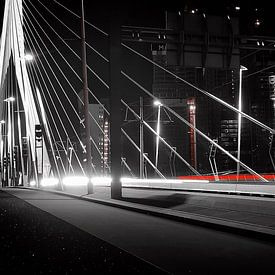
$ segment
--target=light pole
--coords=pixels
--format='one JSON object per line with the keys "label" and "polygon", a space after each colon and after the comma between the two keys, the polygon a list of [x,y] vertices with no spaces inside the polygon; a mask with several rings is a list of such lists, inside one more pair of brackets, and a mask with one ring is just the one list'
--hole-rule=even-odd
{"label": "light pole", "polygon": [[140,134],[140,157],[139,161],[140,161],[139,165],[140,171],[139,169],[140,175],[140,179],[143,179],[144,177],[144,143],[144,130],[143,121],[144,117],[143,106],[143,97],[140,97]]}
{"label": "light pole", "polygon": [[160,114],[162,103],[160,101],[156,100],[155,102],[154,100],[154,105],[158,107],[157,121],[157,125],[156,134],[157,132],[156,139],[156,144],[155,161],[155,165],[156,169],[158,165],[159,146],[159,142],[160,126]]}
{"label": "light pole", "polygon": [[84,106],[85,127],[86,141],[86,174],[89,179],[88,184],[88,194],[94,193],[93,192],[93,185],[91,181],[92,169],[91,147],[90,134],[90,130],[89,109],[89,101],[88,86],[87,73],[86,52],[86,43],[85,28],[84,9],[84,5],[83,0],[81,2],[81,28],[82,56],[82,68],[83,84]]}
{"label": "light pole", "polygon": [[[13,166],[14,168],[13,161],[13,145],[14,141],[13,134],[13,111],[11,107],[11,103],[15,101],[15,98],[13,97],[9,97],[3,100],[8,103],[8,125],[7,139],[8,143],[8,149],[10,168],[10,174],[11,182],[14,183],[14,171]],[[8,162],[8,156],[7,158],[7,164]],[[8,181],[8,178],[7,179]]]}
{"label": "light pole", "polygon": [[4,169],[5,171],[4,166],[4,162],[3,164],[4,155],[3,157],[4,151],[4,144],[3,139],[4,135],[3,133],[2,126],[4,126],[5,122],[6,121],[2,120],[0,122],[0,154],[1,170],[1,183],[0,183],[3,188],[3,181]]}
{"label": "light pole", "polygon": [[[238,158],[237,167],[237,180],[239,180],[240,167],[240,163],[241,145],[241,128],[242,118],[241,114],[242,113],[238,113],[238,136],[237,153],[237,160]],[[240,67],[239,74],[239,93],[238,104],[238,108],[239,112],[243,111],[242,110],[242,72],[249,69],[241,65]]]}

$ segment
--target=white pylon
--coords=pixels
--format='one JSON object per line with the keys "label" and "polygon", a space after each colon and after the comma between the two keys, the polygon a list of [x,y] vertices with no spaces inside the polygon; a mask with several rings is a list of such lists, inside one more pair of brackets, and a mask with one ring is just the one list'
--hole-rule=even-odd
{"label": "white pylon", "polygon": [[[0,48],[0,115],[2,115],[3,109],[4,92],[3,88],[9,65],[10,60],[12,57],[15,69],[15,75],[19,89],[19,95],[22,100],[26,123],[26,135],[30,143],[32,161],[36,168],[36,163],[43,163],[43,176],[48,176],[50,169],[50,163],[44,141],[43,143],[43,154],[36,154],[35,149],[35,124],[41,124],[38,117],[38,111],[35,104],[33,93],[36,92],[32,90],[26,66],[23,26],[22,27],[23,21],[22,0],[6,0],[5,5],[1,37]],[[24,180],[24,184],[26,184],[26,180]],[[2,135],[1,137],[0,136],[2,142]],[[21,140],[20,136],[19,140]]]}

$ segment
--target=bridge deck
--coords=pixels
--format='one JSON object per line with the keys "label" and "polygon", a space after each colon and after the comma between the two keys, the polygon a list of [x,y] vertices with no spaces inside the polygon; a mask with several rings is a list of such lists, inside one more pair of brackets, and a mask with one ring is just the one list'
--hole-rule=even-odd
{"label": "bridge deck", "polygon": [[[60,194],[24,189],[8,189],[6,191],[31,204],[95,236],[175,274],[182,274],[189,271],[199,274],[225,274],[225,270],[231,274],[240,272],[263,273],[275,268],[274,259],[275,254],[274,243],[259,239],[255,239],[250,236],[240,235],[187,223],[183,223],[154,216],[113,207],[89,201],[81,200],[76,197],[68,197]],[[235,221],[239,219],[246,222],[251,222],[253,217],[258,226],[274,228],[274,198],[239,198],[234,196],[229,198],[224,195],[190,195],[185,192],[149,191],[130,189],[125,189],[123,193],[124,199],[121,203],[133,206],[147,207],[154,210],[159,209],[164,209],[179,213],[187,210],[191,213],[208,214],[212,212],[215,217],[219,216],[221,222],[233,215]],[[98,200],[108,201],[112,203],[120,203],[108,198],[108,190],[101,187],[95,194],[90,196]]]}

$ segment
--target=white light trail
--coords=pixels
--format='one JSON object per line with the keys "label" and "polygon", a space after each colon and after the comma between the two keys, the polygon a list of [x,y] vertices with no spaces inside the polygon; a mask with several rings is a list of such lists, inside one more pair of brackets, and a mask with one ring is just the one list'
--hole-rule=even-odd
{"label": "white light trail", "polygon": [[33,179],[33,181],[30,181],[29,185],[32,187],[36,187],[36,183]]}
{"label": "white light trail", "polygon": [[44,187],[56,187],[58,184],[59,180],[56,178],[45,178],[41,180],[41,186]]}
{"label": "white light trail", "polygon": [[88,177],[82,176],[71,176],[63,178],[63,182],[62,180],[64,186],[80,186],[87,185],[89,180]]}
{"label": "white light trail", "polygon": [[[166,184],[173,184],[194,183],[209,183],[209,181],[207,180],[202,180],[174,179],[145,179],[133,178],[121,177],[121,182],[123,186],[133,186],[133,185],[137,187],[139,186],[143,186],[144,188],[144,184],[150,184],[150,187],[158,187],[158,184],[162,186]],[[112,177],[95,177],[91,178],[91,180],[95,187],[96,186],[110,186],[112,181]]]}
{"label": "white light trail", "polygon": [[105,185],[109,186],[111,185],[112,179],[111,177],[93,177],[91,178],[91,182],[92,182],[94,186],[107,186]]}

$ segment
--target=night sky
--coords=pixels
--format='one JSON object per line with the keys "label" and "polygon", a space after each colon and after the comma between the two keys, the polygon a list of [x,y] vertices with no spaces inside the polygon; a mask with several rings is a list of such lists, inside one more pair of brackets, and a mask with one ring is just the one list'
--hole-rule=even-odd
{"label": "night sky", "polygon": [[[115,1],[115,4],[111,4],[107,1],[84,1],[86,10],[86,18],[94,23],[102,24],[106,21],[108,10],[112,10],[116,9],[124,12],[124,24],[130,25],[151,26],[155,26],[164,27],[165,18],[164,14],[165,10],[173,11],[197,9],[201,12],[220,15],[239,15],[241,19],[241,28],[244,33],[256,31],[257,34],[263,34],[263,33],[271,35],[275,32],[273,28],[272,20],[274,12],[270,6],[271,1],[261,1],[256,3],[255,1],[236,1],[238,0],[214,1],[191,0],[181,1],[177,0],[171,1],[159,1],[153,0],[147,1],[143,0],[125,1]],[[70,0],[60,0],[58,1],[79,14],[80,12],[80,1]],[[262,24],[256,30],[252,28],[257,18],[261,20]],[[3,14],[4,5],[4,1],[1,1],[0,6],[0,14]],[[237,12],[235,10],[235,6],[240,6],[241,10]],[[50,4],[51,0],[44,3]],[[34,4],[37,1],[33,1]],[[2,19],[0,23],[2,25]]]}
{"label": "night sky", "polygon": [[[257,5],[249,1],[212,1],[192,0],[181,1],[177,0],[164,2],[153,0],[149,1],[141,0],[136,0],[127,2],[120,0],[111,4],[106,1],[92,1],[84,0],[85,8],[85,14],[87,21],[92,23],[108,32],[110,11],[116,10],[120,12],[123,17],[122,24],[125,25],[165,28],[165,11],[185,11],[189,12],[193,9],[200,13],[213,14],[227,16],[240,16],[240,22],[241,34],[256,35],[266,35],[275,36],[275,31],[273,28],[273,11],[270,7],[270,1],[262,1]],[[30,2],[34,4],[50,23],[75,50],[80,54],[80,43],[59,23],[51,17],[39,3],[39,1],[33,1],[27,0],[26,2],[30,8]],[[57,5],[54,1],[44,0],[39,0],[57,14],[60,15],[60,19],[70,26],[74,31],[80,35],[80,24],[79,20]],[[95,49],[100,49],[101,53],[108,57],[107,40],[99,34],[93,31],[87,25],[86,29],[88,42],[94,45]],[[108,79],[107,71],[108,67],[104,65],[101,59],[97,60],[89,50],[88,57],[92,60],[87,62],[94,65],[96,70],[103,78]],[[76,13],[80,15],[80,0],[57,0],[61,3]],[[99,91],[103,98],[109,96],[97,80],[92,79],[91,87]],[[60,42],[51,32],[48,26],[47,27],[41,18],[40,22],[49,36],[52,35],[52,39],[56,44]],[[140,42],[137,46],[141,52],[150,54],[150,44],[145,45]],[[127,69],[138,68],[140,60],[126,58],[130,63]],[[152,72],[144,73],[145,83],[148,83],[147,88],[151,89],[151,80]],[[56,51],[45,37],[44,38],[51,53],[55,53]],[[78,60],[73,60],[76,69],[81,73],[81,65]],[[0,8],[3,14],[4,1],[0,1]],[[254,25],[257,19],[262,23],[258,26]],[[64,46],[61,42],[58,46],[63,50]],[[235,10],[235,6],[240,6],[240,11]],[[76,81],[73,80],[73,76],[69,76],[72,81],[78,85]],[[80,85],[75,88],[80,92],[81,88]],[[33,9],[37,19],[39,17]],[[39,36],[42,32],[38,29]],[[58,64],[61,64],[61,59]],[[26,49],[28,47],[26,42]]]}
{"label": "night sky", "polygon": [[[225,16],[230,15],[231,17],[236,16],[240,18],[240,22],[241,34],[254,35],[266,35],[275,36],[275,31],[273,28],[273,12],[268,1],[261,1],[257,6],[252,3],[241,1],[165,1],[167,2],[152,0],[153,1],[138,0],[125,2],[121,0],[111,4],[106,1],[92,1],[84,0],[86,20],[108,32],[109,22],[109,13],[115,10],[120,12],[121,16],[123,16],[122,23],[124,25],[165,28],[165,11],[174,11],[189,12],[198,9],[198,13],[212,14]],[[57,5],[54,1],[44,0],[28,0],[26,6],[30,7],[48,35],[65,56],[69,57],[69,61],[74,67],[80,76],[81,74],[81,62],[75,58],[42,20],[29,3],[33,4],[52,26],[67,42],[77,53],[81,54],[79,41],[59,23],[47,13],[45,9],[40,5],[40,1],[58,16],[77,33],[80,35],[80,24],[79,20]],[[146,63],[141,59],[134,56],[124,50],[122,69],[134,77],[139,82],[143,84],[148,90],[152,90],[152,80],[153,70],[151,64]],[[63,68],[78,94],[82,89],[82,85],[79,81],[68,68],[64,62],[36,24],[37,32],[32,30],[31,35],[36,36],[36,40],[40,34],[47,45],[49,52],[54,55],[54,60]],[[91,44],[104,55],[108,57],[108,40],[87,26],[86,29],[87,42]],[[88,63],[108,84],[108,65],[104,62],[89,49],[87,53]],[[66,108],[71,117],[71,121],[79,121],[72,109],[67,103],[65,97],[55,82],[54,84],[55,88],[52,92],[56,90],[61,102],[60,104],[54,96],[54,102],[62,117],[65,124],[68,123],[66,118],[62,112],[61,106],[67,104]],[[88,85],[96,94],[101,101],[109,97],[109,92],[92,74],[88,72]],[[129,103],[136,101],[140,95],[140,90],[124,78],[122,83],[123,97]],[[66,91],[66,93],[75,106],[79,103],[69,86],[60,74],[45,49],[43,50],[47,58]],[[80,15],[80,0],[57,0],[76,13]],[[136,47],[138,51],[152,58],[150,44],[140,43],[132,43],[131,46]],[[66,126],[70,136],[76,135],[67,124]],[[260,26],[254,25],[257,19],[261,22]],[[4,1],[1,1],[1,8],[3,12]],[[240,6],[240,11],[235,10],[235,6]],[[46,101],[50,103],[49,98],[46,97]],[[57,124],[60,130],[61,128],[58,121]],[[29,47],[26,42],[26,50]],[[61,130],[61,136],[65,136]],[[96,103],[91,101],[90,96],[90,103]]]}
{"label": "night sky", "polygon": [[[3,254],[4,263],[16,266],[19,260],[9,255],[7,251],[18,251],[22,242],[32,246],[36,249],[29,251],[25,266],[43,262],[41,255],[46,252],[49,261],[55,270],[72,268],[69,259],[82,259],[79,263],[86,262],[90,270],[104,272],[98,267],[89,267],[93,262],[84,257],[92,254],[96,263],[107,259],[107,264],[113,267],[114,272],[122,266],[129,268],[129,274],[133,274],[133,267],[138,266],[141,274],[152,274],[152,267],[139,262],[124,252],[98,240],[54,218],[20,201],[16,206],[14,197],[7,207],[8,211],[3,211],[3,199],[0,200],[0,209],[3,216],[11,212],[10,222],[0,226],[12,240],[17,240],[20,235],[20,242],[9,243]],[[182,1],[176,0],[164,1],[148,0],[129,0],[125,5],[125,0],[115,1],[111,4],[106,1],[100,1],[84,0],[85,6],[86,20],[108,32],[109,22],[109,14],[113,11],[119,11],[122,17],[122,25],[165,28],[165,11],[195,12],[223,16],[235,16],[240,18],[240,34],[245,35],[262,35],[275,36],[274,17],[274,10],[270,7],[271,1],[261,1],[257,4],[246,1],[226,0],[215,1],[191,0]],[[76,108],[79,103],[76,97],[56,67],[55,60],[64,71],[77,92],[81,92],[83,87],[81,82],[68,68],[51,43],[46,38],[47,34],[52,39],[74,67],[76,72],[81,75],[81,62],[67,50],[63,43],[56,39],[52,31],[41,18],[37,19],[45,29],[46,35],[39,28],[39,24],[34,27],[28,26],[30,35],[37,39],[41,35],[47,46],[36,55],[46,54],[46,59],[40,63],[50,62],[50,66],[45,70],[49,73],[49,68],[53,68],[54,73],[65,88],[65,93]],[[34,4],[45,17],[52,26],[80,56],[80,40],[75,37],[67,30],[50,17],[48,13],[39,5],[40,1],[52,10],[80,36],[80,20],[75,18],[56,5],[53,0],[25,0]],[[127,67],[127,73],[136,77],[136,81],[141,82],[139,77],[143,80],[145,88],[152,90],[152,73],[153,69],[151,64],[144,65],[142,60],[135,56],[127,59],[127,54],[124,48],[121,70]],[[63,140],[65,131],[69,131],[69,137],[76,141],[75,135],[62,111],[61,106],[68,104],[65,98],[52,75],[51,79],[54,83],[49,94],[57,94],[53,101],[62,118],[61,123],[57,122],[57,128],[60,132]],[[108,64],[104,63],[90,50],[87,57],[89,65],[108,83]],[[98,39],[94,31],[87,28],[87,43],[91,42],[103,55],[108,57],[108,41],[106,37]],[[109,91],[90,73],[88,77],[88,84],[100,100],[106,99],[109,95]],[[124,79],[127,84],[122,81],[123,97],[129,105],[133,103],[133,98],[139,99],[138,88],[132,86]],[[80,0],[57,0],[75,13],[80,14]],[[66,108],[73,123],[72,129],[81,128],[78,117],[73,113],[72,109],[77,109],[67,105]],[[136,43],[140,52],[151,58],[152,54],[149,44]],[[4,0],[0,4],[0,28],[2,23],[4,5]],[[32,215],[29,221],[24,217],[29,210]],[[32,85],[37,84],[38,76],[33,76]],[[39,225],[36,235],[29,229],[35,228]],[[65,127],[64,133],[60,127],[63,119]],[[58,258],[51,258],[51,248]],[[26,49],[33,49],[36,47],[28,45],[26,40]],[[58,252],[65,242],[66,246],[62,248],[65,252]],[[50,104],[49,96],[47,95],[44,100]],[[11,198],[0,192],[0,197]],[[40,214],[44,216],[44,223],[41,222]],[[259,264],[259,270],[267,266]],[[34,7],[28,4],[32,11],[36,11]],[[42,246],[34,247],[39,241]],[[53,268],[50,264],[44,268]],[[207,254],[207,247],[202,248]],[[240,10],[236,10],[236,6],[240,6]],[[145,148],[145,152],[150,152],[149,149]],[[206,236],[211,236],[207,230]],[[218,259],[216,254],[213,260]],[[147,142],[148,148],[151,142]],[[224,235],[218,238],[224,239]],[[130,153],[126,156],[131,158]],[[247,262],[241,260],[242,264]],[[79,250],[82,254],[77,254]],[[255,24],[258,20],[259,25]],[[40,268],[44,266],[39,264]],[[56,98],[60,99],[59,103]]]}

